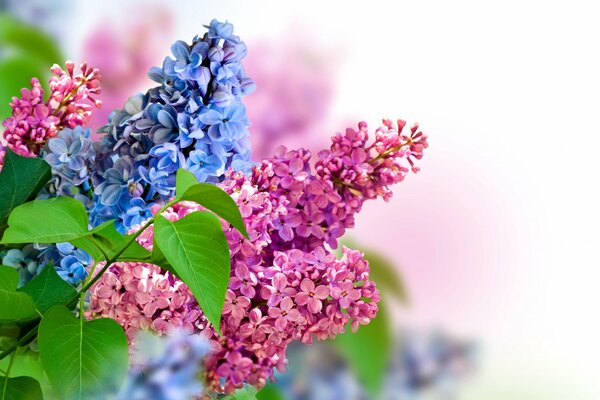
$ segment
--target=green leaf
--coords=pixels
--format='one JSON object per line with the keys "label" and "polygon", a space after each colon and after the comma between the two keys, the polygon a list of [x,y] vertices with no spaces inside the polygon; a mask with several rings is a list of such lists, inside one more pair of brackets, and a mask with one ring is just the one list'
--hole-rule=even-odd
{"label": "green leaf", "polygon": [[213,213],[198,211],[192,213],[177,221],[172,222],[161,216],[157,217],[154,227],[154,237],[155,243],[182,280],[191,290],[207,318],[220,334],[220,320],[230,274],[230,259],[229,246],[218,219]]}
{"label": "green leaf", "polygon": [[406,287],[401,277],[400,273],[390,261],[383,256],[373,251],[363,251],[365,260],[369,261],[370,269],[370,278],[376,283],[377,287],[385,293],[385,295],[392,295],[401,302],[407,304],[409,300]]}
{"label": "green leaf", "polygon": [[8,227],[0,243],[49,243],[68,242],[88,234],[88,220],[87,213],[83,204],[75,199],[67,197],[58,197],[45,200],[35,200],[16,207],[11,213],[8,220]]}
{"label": "green leaf", "polygon": [[189,187],[179,199],[181,201],[192,201],[200,205],[213,212],[228,222],[238,230],[244,237],[248,238],[248,234],[239,209],[232,197],[224,191],[215,185],[204,183],[198,183]]}
{"label": "green leaf", "polygon": [[191,187],[199,183],[198,181],[192,173],[186,169],[180,168],[176,174],[176,200],[180,200],[184,193]]}
{"label": "green leaf", "polygon": [[[51,177],[51,168],[44,160],[40,159],[23,157],[16,154],[8,149],[5,156],[4,165],[0,174],[0,236],[6,228],[6,220],[13,209],[30,199],[35,197]],[[39,226],[40,219],[36,222]]]}
{"label": "green leaf", "polygon": [[380,392],[385,374],[390,360],[390,356],[392,349],[392,337],[390,323],[385,309],[380,301],[378,316],[367,325],[361,326],[356,334],[350,331],[338,336],[333,343],[347,360],[357,377],[365,386],[374,397]]}
{"label": "green leaf", "polygon": [[257,391],[254,387],[249,385],[245,385],[242,389],[238,389],[234,392],[224,397],[223,400],[255,400],[260,398],[257,395]]}
{"label": "green leaf", "polygon": [[65,304],[77,295],[77,291],[68,283],[59,277],[55,269],[52,265],[47,265],[40,274],[20,288],[19,290],[30,295],[34,302],[38,310],[42,313],[46,312],[52,306],[61,304]]}
{"label": "green leaf", "polygon": [[256,398],[258,400],[285,400],[286,398],[280,389],[272,384],[268,383],[265,387],[257,393]]}
{"label": "green leaf", "polygon": [[[345,238],[342,242],[343,245],[352,248],[360,248],[364,255],[364,258],[369,262],[371,279],[376,283],[378,289],[382,291],[389,296],[393,296],[399,301],[405,304],[409,302],[408,292],[399,270],[394,263],[376,251],[369,249],[365,250],[359,245]],[[341,247],[340,245],[338,255],[341,256]]]}
{"label": "green leaf", "polygon": [[23,53],[39,62],[44,63],[47,70],[55,63],[61,63],[63,60],[59,46],[53,38],[42,30],[34,26],[22,22],[6,14],[0,14],[0,45],[5,48],[10,47],[16,51]]}
{"label": "green leaf", "polygon": [[40,325],[38,335],[38,345],[43,365],[50,382],[62,399],[109,398],[110,394],[116,392],[122,383],[127,371],[128,356],[127,339],[122,327],[115,320],[104,318],[84,322],[77,318],[64,306],[55,306],[47,311]]}
{"label": "green leaf", "polygon": [[0,265],[0,290],[15,291],[18,286],[19,282],[19,278],[18,271],[14,268],[8,266]]}
{"label": "green leaf", "polygon": [[[44,398],[51,399],[57,399],[59,396],[53,395],[52,390],[43,369],[38,351],[33,351],[28,348],[21,347],[17,352],[14,358],[12,366],[10,370],[10,377],[19,377],[24,376],[33,378],[38,382],[44,395]],[[0,361],[0,369],[6,371],[11,361],[11,357],[7,357]]]}
{"label": "green leaf", "polygon": [[14,378],[0,377],[0,399],[5,400],[43,400],[42,391],[39,382],[33,378],[24,376]]}
{"label": "green leaf", "polygon": [[34,320],[38,317],[33,299],[28,294],[9,290],[0,289],[0,325],[11,324],[17,324],[21,325]]}
{"label": "green leaf", "polygon": [[[13,96],[20,96],[20,90],[25,87],[31,88],[30,82],[32,77],[39,77],[43,86],[45,86],[43,77],[49,76],[49,65],[42,64],[36,59],[27,54],[16,52],[6,57],[2,57],[0,61],[0,120],[3,120],[11,115],[12,110],[9,104]],[[0,48],[6,49],[1,44]]]}

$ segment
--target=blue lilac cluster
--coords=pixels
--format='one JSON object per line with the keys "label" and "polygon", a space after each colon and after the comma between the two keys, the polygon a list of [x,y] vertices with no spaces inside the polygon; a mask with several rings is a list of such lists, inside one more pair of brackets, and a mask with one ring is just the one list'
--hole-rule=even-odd
{"label": "blue lilac cluster", "polygon": [[181,332],[175,332],[170,336],[157,336],[148,332],[143,332],[137,336],[128,377],[117,398],[124,400],[143,400],[147,399],[166,400],[174,400],[196,398],[203,394],[204,388],[198,377],[201,372],[202,359],[209,351],[209,344],[204,338],[198,335],[187,335]]}
{"label": "blue lilac cluster", "polygon": [[[431,332],[426,334],[406,333],[402,334],[391,357],[390,363],[378,398],[386,400],[398,399],[415,400],[426,398],[447,399],[456,397],[461,381],[475,369],[476,348],[473,343],[456,339],[439,332]],[[290,353],[289,371],[277,377],[276,387],[288,398],[294,400],[365,400],[372,397],[356,378],[342,356],[332,346],[325,344],[319,344],[306,347],[295,346]]]}
{"label": "blue lilac cluster", "polygon": [[74,197],[82,202],[89,209],[91,205],[91,200],[93,193],[91,183],[91,176],[95,166],[95,160],[98,144],[92,141],[90,129],[77,126],[73,129],[67,128],[61,130],[55,138],[50,139],[42,152],[43,158],[52,168],[52,179],[40,194],[40,198],[52,197],[57,195]]}
{"label": "blue lilac cluster", "polygon": [[19,286],[21,286],[40,273],[44,266],[39,263],[39,251],[30,244],[21,249],[15,248],[0,251],[0,264],[14,268],[19,272]]}
{"label": "blue lilac cluster", "polygon": [[72,285],[76,285],[83,281],[87,275],[87,270],[93,263],[92,257],[84,251],[76,248],[72,245],[68,243],[59,243],[55,245],[29,244],[20,249],[16,248],[4,250],[0,253],[0,258],[1,264],[15,268],[19,274],[19,286],[23,285],[39,274],[47,265],[53,265],[60,277]]}
{"label": "blue lilac cluster", "polygon": [[212,20],[204,37],[195,37],[191,44],[179,40],[171,46],[172,57],[165,58],[162,68],[155,67],[150,70],[149,77],[160,84],[145,93],[131,97],[125,104],[123,109],[112,112],[108,125],[102,128],[104,149],[97,157],[96,172],[94,176],[94,206],[91,213],[91,222],[94,226],[110,219],[116,219],[118,228],[122,233],[149,217],[151,205],[161,204],[174,195],[176,170],[180,168],[189,169],[201,182],[219,182],[228,168],[249,173],[252,167],[247,114],[241,98],[255,89],[254,83],[245,73],[241,62],[247,52],[246,46],[233,32],[233,25]]}
{"label": "blue lilac cluster", "polygon": [[94,261],[88,253],[75,247],[69,243],[58,243],[55,245],[50,245],[46,246],[38,245],[40,252],[39,259],[42,266],[52,264],[61,278],[71,284],[76,285],[83,281],[87,275],[88,267],[91,267]]}

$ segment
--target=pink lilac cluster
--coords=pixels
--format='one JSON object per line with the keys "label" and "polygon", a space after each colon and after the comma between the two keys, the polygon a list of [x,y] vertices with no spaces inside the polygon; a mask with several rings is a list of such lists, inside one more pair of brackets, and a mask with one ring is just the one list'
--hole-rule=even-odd
{"label": "pink lilac cluster", "polygon": [[[75,75],[73,62],[67,62],[65,66],[66,71],[56,64],[51,68],[52,76],[49,81],[50,94],[48,98],[44,100],[44,90],[37,78],[31,80],[31,89],[25,88],[21,90],[21,98],[13,97],[10,105],[12,109],[12,116],[6,119],[3,123],[5,130],[2,135],[5,148],[9,148],[19,155],[31,157],[37,156],[48,140],[56,136],[61,129],[79,126],[85,126],[91,117],[93,106],[100,107],[102,103],[93,97],[100,93],[100,75],[97,69],[89,67],[85,62],[80,65],[81,73]],[[0,168],[2,165],[4,153],[0,148]]]}
{"label": "pink lilac cluster", "polygon": [[[217,335],[202,313],[188,289],[175,277],[153,265],[134,263],[116,263],[93,288],[90,304],[90,314],[113,317],[123,325],[131,339],[139,329],[148,328],[164,334],[181,327],[188,331],[196,331],[212,342],[212,351],[205,361],[207,385],[211,390],[229,393],[247,383],[261,387],[273,376],[274,369],[284,370],[287,362],[286,347],[296,339],[308,344],[342,334],[349,324],[354,331],[377,315],[379,294],[369,275],[369,266],[360,252],[343,247],[341,259],[337,259],[330,249],[337,246],[337,240],[354,222],[353,217],[365,200],[380,196],[389,199],[389,185],[400,181],[420,157],[427,144],[426,138],[416,127],[408,134],[402,134],[404,122],[400,121],[396,128],[384,120],[384,126],[376,131],[374,141],[369,144],[366,124],[360,123],[358,131],[351,129],[334,137],[330,150],[321,153],[313,171],[308,151],[279,149],[276,155],[255,168],[251,176],[230,172],[221,186],[237,203],[249,233],[249,241],[223,220],[223,226],[230,246],[232,270],[221,321],[222,336]],[[182,202],[168,209],[164,215],[172,221],[203,208],[194,203]],[[151,226],[138,239],[141,245],[151,250],[153,233]]]}

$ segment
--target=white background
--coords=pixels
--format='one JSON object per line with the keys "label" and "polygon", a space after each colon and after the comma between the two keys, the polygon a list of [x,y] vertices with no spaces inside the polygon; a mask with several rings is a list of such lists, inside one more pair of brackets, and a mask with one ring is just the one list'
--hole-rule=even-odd
{"label": "white background", "polygon": [[[170,1],[177,24],[174,38],[191,39],[213,17],[230,20],[246,42],[284,35],[292,25],[299,25],[345,55],[337,77],[338,92],[331,119],[337,121],[352,116],[375,123],[383,116],[396,116],[419,121],[432,142],[419,176],[410,178],[390,204],[369,206],[358,222],[357,235],[402,262],[413,297],[413,305],[406,313],[407,322],[420,326],[439,324],[458,333],[479,338],[482,350],[481,372],[467,387],[461,399],[599,399],[600,386],[597,374],[600,356],[598,232],[599,218],[598,170],[600,71],[600,15],[593,2],[467,1],[364,2],[298,1]],[[82,34],[101,16],[130,12],[122,2],[79,2],[75,11],[74,36]],[[422,242],[454,244],[453,263],[463,257],[465,268],[444,269],[443,251],[432,265],[409,266],[406,261],[418,259],[416,238]],[[444,223],[444,230],[414,232],[420,220]],[[398,229],[398,236],[381,240],[374,234],[384,224],[388,233]],[[411,233],[389,224],[412,223],[414,239],[405,239]],[[74,38],[71,54],[78,53]],[[436,252],[433,246],[418,251]],[[443,282],[451,282],[446,291]]]}

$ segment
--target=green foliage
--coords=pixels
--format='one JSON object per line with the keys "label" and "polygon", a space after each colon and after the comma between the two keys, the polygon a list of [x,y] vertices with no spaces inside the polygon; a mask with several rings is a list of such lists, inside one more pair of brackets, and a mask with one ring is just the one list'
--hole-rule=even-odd
{"label": "green foliage", "polygon": [[[208,210],[194,212],[175,222],[170,221],[159,214],[133,235],[122,235],[116,229],[112,220],[88,231],[88,216],[84,206],[75,199],[64,197],[21,203],[34,196],[47,181],[48,164],[29,164],[33,159],[25,159],[9,153],[5,170],[0,178],[5,185],[0,188],[8,199],[0,199],[7,225],[0,244],[52,243],[67,242],[90,253],[96,262],[107,261],[100,271],[86,280],[79,291],[61,279],[52,266],[47,266],[42,273],[17,290],[19,279],[16,269],[0,265],[0,326],[0,365],[7,363],[7,356],[12,354],[10,365],[16,358],[16,365],[22,364],[19,352],[37,336],[41,363],[27,359],[38,373],[34,374],[47,393],[50,383],[61,399],[79,399],[110,395],[117,390],[126,372],[128,354],[126,337],[120,325],[112,319],[98,319],[87,322],[82,318],[76,318],[70,309],[79,297],[82,306],[85,293],[112,263],[119,261],[150,262],[174,273],[190,288],[207,318],[218,332],[230,271],[229,247],[219,217],[224,219],[247,237],[243,220],[235,202],[227,193],[213,185],[201,184],[186,170],[177,174],[177,190],[181,194],[175,201],[165,205],[161,211],[178,201],[194,201]],[[137,243],[136,238],[154,222],[154,250],[150,252]],[[254,398],[254,393],[248,390],[237,394],[237,399]],[[25,178],[18,173],[26,169],[29,174]]]}
{"label": "green foliage", "polygon": [[73,245],[86,251],[97,261],[104,260],[116,257],[117,261],[137,261],[149,259],[151,257],[151,253],[135,241],[131,241],[131,236],[122,235],[116,230],[113,219],[98,226],[89,232],[87,236],[70,241]]}
{"label": "green foliage", "polygon": [[277,386],[268,383],[263,389],[256,394],[256,400],[285,400],[285,396]]}
{"label": "green foliage", "polygon": [[385,295],[390,295],[395,297],[399,301],[406,304],[410,300],[403,280],[399,272],[395,267],[394,264],[383,256],[373,251],[363,251],[365,259],[369,261],[370,269],[370,277],[376,284],[378,289],[385,293]]}
{"label": "green foliage", "polygon": [[346,359],[359,380],[360,380],[374,397],[378,394],[381,389],[384,376],[389,364],[392,347],[392,337],[389,319],[386,311],[380,301],[380,309],[376,318],[371,321],[370,324],[360,327],[356,333],[348,332],[337,337],[333,343]]}
{"label": "green foliage", "polygon": [[157,217],[154,228],[154,246],[158,247],[177,274],[190,289],[194,295],[207,319],[213,324],[216,330],[220,333],[220,320],[230,273],[230,266],[229,247],[218,218],[209,212],[198,211],[192,213],[177,221],[172,222],[161,216]]}
{"label": "green foliage", "polygon": [[[399,301],[405,304],[409,302],[409,298],[408,293],[400,272],[391,261],[377,252],[372,250],[366,250],[361,246],[356,245],[352,240],[344,239],[341,244],[351,248],[360,248],[364,255],[364,258],[369,262],[370,270],[370,277],[376,284],[378,289],[385,293],[386,296],[393,296]],[[341,245],[338,249],[338,258],[341,254]]]}
{"label": "green foliage", "polygon": [[16,207],[11,213],[8,220],[8,227],[0,243],[6,244],[29,243],[50,243],[67,242],[88,235],[88,217],[84,205],[74,198],[64,197],[57,197],[52,199],[42,200],[35,200]]}
{"label": "green foliage", "polygon": [[[211,211],[228,222],[247,238],[249,237],[237,205],[231,196],[218,187],[212,184],[202,183],[198,183],[191,185],[191,178],[195,179],[189,171],[179,170],[177,175],[178,181],[178,185],[177,189],[178,193],[177,201],[192,201],[202,206]],[[179,194],[179,187],[185,190],[183,194]]]}
{"label": "green foliage", "polygon": [[11,267],[0,265],[0,290],[14,291],[17,287],[19,282],[19,277],[18,273],[16,269]]}
{"label": "green foliage", "polygon": [[13,378],[9,378],[0,376],[0,400],[43,400],[42,391],[39,382],[32,378],[24,376]]}
{"label": "green foliage", "polygon": [[[51,168],[44,160],[19,156],[10,150],[7,150],[4,161],[4,165],[0,174],[0,236],[6,228],[6,222],[9,215],[13,209],[28,200],[35,197],[51,177]],[[2,73],[0,70],[0,77]]]}
{"label": "green foliage", "polygon": [[47,265],[39,275],[30,281],[21,288],[19,290],[30,295],[33,300],[38,311],[45,313],[51,307],[55,305],[66,304],[77,295],[76,290],[68,283],[59,277],[55,269],[52,265]]}
{"label": "green foliage", "polygon": [[9,116],[11,112],[9,105],[12,96],[18,96],[21,88],[30,86],[31,77],[38,77],[44,87],[46,79],[50,74],[49,70],[52,64],[61,62],[63,58],[58,46],[51,37],[36,27],[26,25],[6,14],[0,14],[0,47],[4,50],[0,56],[0,120]]}
{"label": "green foliage", "polygon": [[176,176],[176,200],[180,201],[184,193],[191,187],[199,183],[193,174],[189,171],[182,168],[177,171]]}
{"label": "green foliage", "polygon": [[35,305],[32,298],[27,294],[14,291],[4,290],[0,290],[0,325],[9,324],[16,324],[21,325],[36,319],[37,315]]}
{"label": "green foliage", "polygon": [[127,338],[122,328],[116,321],[106,318],[97,319],[87,322],[77,318],[65,306],[54,306],[45,314],[39,327],[38,340],[40,354],[44,368],[50,382],[64,400],[75,399],[106,398],[109,394],[117,391],[126,375],[128,359]]}
{"label": "green foliage", "polygon": [[235,391],[235,392],[226,396],[221,400],[255,400],[260,398],[257,395],[257,390],[253,386],[247,385],[242,388]]}

